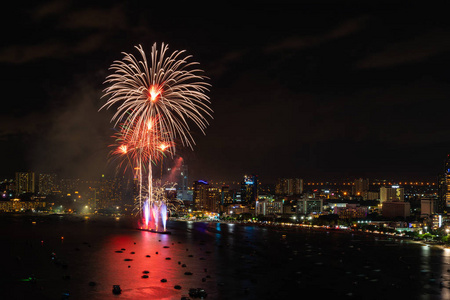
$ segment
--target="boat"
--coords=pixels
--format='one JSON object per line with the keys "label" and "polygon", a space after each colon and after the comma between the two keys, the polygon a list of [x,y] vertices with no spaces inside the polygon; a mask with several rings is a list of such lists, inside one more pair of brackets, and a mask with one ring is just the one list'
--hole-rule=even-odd
{"label": "boat", "polygon": [[207,294],[205,290],[201,288],[190,288],[189,291],[189,295],[190,297],[199,298],[206,298]]}
{"label": "boat", "polygon": [[117,294],[115,295],[121,294],[122,290],[121,291],[120,285],[113,285],[113,289],[112,290],[113,294]]}

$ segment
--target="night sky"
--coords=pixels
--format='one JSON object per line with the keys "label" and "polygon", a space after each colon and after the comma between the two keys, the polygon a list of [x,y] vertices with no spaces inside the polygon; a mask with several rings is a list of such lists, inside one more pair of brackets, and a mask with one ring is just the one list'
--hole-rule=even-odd
{"label": "night sky", "polygon": [[122,52],[138,53],[133,46],[141,44],[148,53],[154,42],[169,44],[169,51],[186,50],[206,73],[212,86],[209,94],[214,112],[205,136],[193,127],[193,134],[197,144],[193,150],[177,148],[188,166],[191,180],[240,180],[244,174],[258,174],[262,182],[270,183],[281,177],[299,177],[308,180],[334,180],[359,177],[416,180],[434,180],[450,150],[449,102],[450,96],[450,26],[447,9],[422,3],[406,4],[351,2],[307,2],[234,5],[212,1],[206,6],[179,5],[171,2],[142,6],[146,1],[43,1],[26,3],[15,0],[2,10],[0,21],[2,30],[0,55],[2,102],[0,121],[1,177],[12,178],[15,171],[56,172],[65,177],[96,178],[102,173],[115,174],[115,165],[107,162],[108,145],[112,143],[111,111],[97,111],[106,100],[101,98],[110,63],[123,57]]}

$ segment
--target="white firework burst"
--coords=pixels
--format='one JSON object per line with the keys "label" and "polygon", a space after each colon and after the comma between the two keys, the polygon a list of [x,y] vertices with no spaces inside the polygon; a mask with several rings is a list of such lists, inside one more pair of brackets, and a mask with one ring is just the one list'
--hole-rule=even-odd
{"label": "white firework burst", "polygon": [[[118,105],[117,110],[111,120],[116,125],[120,122],[125,122],[136,124],[135,128],[145,128],[146,125],[154,127],[152,131],[163,133],[164,143],[171,144],[178,138],[183,145],[192,148],[195,142],[190,132],[191,129],[189,123],[195,124],[203,133],[208,124],[207,116],[212,118],[209,98],[206,94],[210,86],[207,82],[202,70],[194,68],[198,62],[187,62],[192,56],[183,56],[185,51],[174,51],[171,55],[165,56],[169,46],[162,44],[159,52],[155,43],[152,48],[150,62],[141,45],[135,47],[139,52],[142,59],[138,60],[133,54],[124,53],[124,60],[116,61],[109,68],[115,72],[108,76],[105,82],[110,85],[104,90],[104,97],[110,97],[102,108],[109,108],[114,105]],[[133,140],[140,140],[145,133],[138,130],[130,130],[123,133],[126,135],[131,134]]]}

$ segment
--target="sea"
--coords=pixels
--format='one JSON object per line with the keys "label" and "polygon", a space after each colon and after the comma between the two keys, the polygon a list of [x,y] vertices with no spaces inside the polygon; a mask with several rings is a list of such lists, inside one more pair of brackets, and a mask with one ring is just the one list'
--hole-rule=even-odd
{"label": "sea", "polygon": [[[425,299],[450,299],[450,250],[395,237],[348,231],[321,230],[287,227],[275,227],[214,222],[193,222],[169,220],[167,226],[168,235],[138,230],[122,218],[96,216],[0,214],[0,299],[180,299],[184,298],[197,299],[194,294],[189,296],[190,289],[203,289],[206,293],[206,299],[306,299]],[[120,285],[121,294],[113,294],[113,285]]]}

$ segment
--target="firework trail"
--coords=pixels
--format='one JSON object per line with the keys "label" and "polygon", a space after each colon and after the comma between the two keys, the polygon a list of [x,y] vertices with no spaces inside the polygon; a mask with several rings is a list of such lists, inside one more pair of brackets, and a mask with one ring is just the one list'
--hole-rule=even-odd
{"label": "firework trail", "polygon": [[[207,118],[212,118],[212,111],[209,106],[210,101],[207,95],[209,84],[205,82],[207,78],[203,75],[203,71],[197,68],[198,62],[189,62],[191,56],[185,56],[183,51],[175,51],[168,55],[168,46],[163,43],[159,50],[154,43],[149,61],[141,45],[135,47],[140,55],[139,59],[132,54],[124,53],[123,59],[114,62],[109,69],[114,72],[107,77],[105,83],[109,85],[104,91],[103,97],[109,98],[100,109],[117,108],[111,121],[118,130],[114,137],[116,141],[111,152],[112,156],[123,157],[119,166],[124,166],[137,170],[134,176],[139,178],[139,209],[142,217],[143,201],[147,201],[144,207],[159,211],[161,207],[167,207],[167,201],[154,193],[153,188],[152,164],[167,155],[173,157],[176,149],[175,144],[179,143],[192,149],[195,142],[191,134],[190,124],[194,125],[204,134],[208,123]],[[142,187],[146,179],[146,188]],[[154,217],[158,219],[158,211]],[[147,196],[142,195],[146,192]]]}
{"label": "firework trail", "polygon": [[[133,173],[133,178],[139,180],[139,194],[137,200],[139,207],[138,212],[145,208],[141,207],[144,199],[142,193],[142,172],[151,172],[151,163],[155,164],[164,157],[167,153],[171,154],[173,150],[172,144],[166,144],[161,139],[162,133],[155,132],[155,128],[151,126],[151,123],[147,124],[139,124],[139,128],[135,123],[126,122],[119,125],[119,130],[112,136],[115,140],[115,144],[109,145],[114,149],[110,151],[110,158],[118,161],[118,169],[123,169],[125,173],[127,169],[131,169]],[[149,182],[152,181],[149,174]],[[147,165],[148,169],[146,170]]]}

